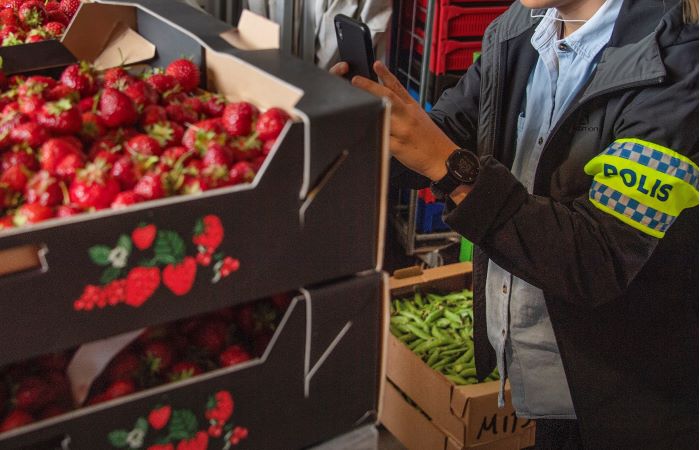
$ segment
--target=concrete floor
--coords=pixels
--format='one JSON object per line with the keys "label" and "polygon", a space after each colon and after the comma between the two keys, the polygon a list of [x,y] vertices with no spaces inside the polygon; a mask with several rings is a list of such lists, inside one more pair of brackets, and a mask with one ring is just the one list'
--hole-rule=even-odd
{"label": "concrete floor", "polygon": [[384,427],[380,426],[379,429],[378,450],[407,450],[389,431],[387,431]]}

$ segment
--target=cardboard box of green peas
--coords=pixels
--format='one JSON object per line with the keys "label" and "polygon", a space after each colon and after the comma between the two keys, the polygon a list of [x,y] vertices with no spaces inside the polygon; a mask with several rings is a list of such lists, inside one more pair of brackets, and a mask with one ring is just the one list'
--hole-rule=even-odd
{"label": "cardboard box of green peas", "polygon": [[[390,282],[391,296],[389,308],[390,313],[386,357],[386,385],[381,420],[408,448],[469,448],[489,443],[499,449],[524,448],[532,444],[534,422],[516,417],[510,401],[510,390],[506,390],[506,406],[498,409],[497,400],[500,382],[497,371],[482,383],[477,383],[472,335],[473,325],[473,297],[471,289],[471,263],[466,262],[422,271],[414,268],[395,273]],[[422,414],[414,414],[417,408]]]}

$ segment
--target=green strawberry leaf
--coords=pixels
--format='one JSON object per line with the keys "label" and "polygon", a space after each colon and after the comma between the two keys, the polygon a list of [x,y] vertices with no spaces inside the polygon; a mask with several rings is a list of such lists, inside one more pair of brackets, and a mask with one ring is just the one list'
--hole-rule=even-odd
{"label": "green strawberry leaf", "polygon": [[194,229],[194,235],[196,236],[201,235],[204,231],[204,224],[202,219],[201,218],[196,221]]}
{"label": "green strawberry leaf", "polygon": [[111,266],[111,267],[106,268],[102,275],[100,279],[101,284],[105,285],[119,278],[122,272],[122,269]]}
{"label": "green strawberry leaf", "polygon": [[132,243],[131,238],[127,235],[125,234],[121,234],[117,242],[117,246],[124,248],[128,253],[131,253],[132,249]]}
{"label": "green strawberry leaf", "polygon": [[148,430],[149,426],[148,421],[143,417],[139,417],[136,422],[134,426],[135,429],[140,429],[144,431],[144,432]]}
{"label": "green strawberry leaf", "polygon": [[158,232],[154,246],[155,259],[159,262],[166,264],[177,263],[183,259],[185,255],[185,244],[181,237],[176,232],[167,230],[160,230]]}
{"label": "green strawberry leaf", "polygon": [[123,448],[127,446],[127,440],[128,432],[125,430],[116,430],[108,433],[108,439],[113,446],[119,448]]}
{"label": "green strawberry leaf", "polygon": [[105,266],[110,265],[109,256],[111,249],[107,246],[103,245],[98,245],[91,247],[88,251],[89,255],[92,261],[96,264],[101,266]]}
{"label": "green strawberry leaf", "polygon": [[177,440],[188,439],[194,436],[197,431],[198,431],[199,427],[196,417],[190,410],[175,410],[172,414],[169,427],[169,438]]}

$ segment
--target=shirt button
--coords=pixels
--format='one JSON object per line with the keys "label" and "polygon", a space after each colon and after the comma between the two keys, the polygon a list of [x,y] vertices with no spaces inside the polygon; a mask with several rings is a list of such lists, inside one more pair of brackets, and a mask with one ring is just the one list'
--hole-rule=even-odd
{"label": "shirt button", "polygon": [[564,51],[569,51],[569,47],[564,43],[560,43],[558,46],[559,50]]}
{"label": "shirt button", "polygon": [[503,294],[507,294],[508,290],[507,286],[504,284],[502,288],[502,290]]}
{"label": "shirt button", "polygon": [[506,332],[505,328],[504,330],[503,328],[501,333],[503,337],[504,335],[505,337]]}
{"label": "shirt button", "polygon": [[538,141],[537,141],[539,145],[542,145],[544,140],[543,139],[542,137],[539,137]]}

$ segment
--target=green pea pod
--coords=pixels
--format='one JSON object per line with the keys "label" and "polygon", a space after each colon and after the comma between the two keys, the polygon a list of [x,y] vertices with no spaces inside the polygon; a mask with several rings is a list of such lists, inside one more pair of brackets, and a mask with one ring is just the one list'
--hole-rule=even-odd
{"label": "green pea pod", "polygon": [[417,339],[417,337],[411,333],[405,333],[407,334],[402,334],[397,338],[402,342],[407,343],[414,340],[415,339]]}
{"label": "green pea pod", "polygon": [[430,356],[426,362],[428,366],[432,367],[437,363],[440,358],[441,354],[442,353],[438,350],[431,353]]}
{"label": "green pea pod", "polygon": [[392,316],[389,321],[393,324],[406,324],[410,322],[410,319],[407,317],[399,315],[395,315],[397,316]]}
{"label": "green pea pod", "polygon": [[431,324],[439,319],[443,316],[443,311],[445,311],[441,308],[439,308],[429,313],[426,318],[425,321],[427,324]]}
{"label": "green pea pod", "polygon": [[439,341],[434,339],[433,339],[428,340],[422,341],[424,342],[413,349],[412,349],[414,353],[418,353],[419,354],[425,352],[430,349],[438,345],[439,345]]}
{"label": "green pea pod", "polygon": [[390,324],[390,331],[392,335],[397,336],[398,336],[403,334],[397,327],[392,324]]}
{"label": "green pea pod", "polygon": [[431,334],[426,333],[423,329],[413,324],[408,324],[410,325],[406,325],[406,327],[409,331],[423,339],[429,340],[434,338],[430,335]]}
{"label": "green pea pod", "polygon": [[443,318],[438,319],[435,323],[436,325],[437,326],[441,328],[447,328],[452,323],[450,320],[443,317]]}
{"label": "green pea pod", "polygon": [[425,342],[425,340],[421,338],[419,338],[415,340],[408,345],[411,350],[414,351],[414,349],[420,345]]}
{"label": "green pea pod", "polygon": [[446,377],[447,378],[453,382],[458,385],[465,385],[470,383],[467,380],[462,377],[458,375],[455,375],[447,374]]}
{"label": "green pea pod", "polygon": [[459,372],[459,375],[465,378],[472,377],[476,377],[476,368],[474,367],[468,367]]}
{"label": "green pea pod", "polygon": [[453,312],[448,309],[444,309],[444,317],[448,319],[452,322],[456,324],[462,325],[462,322],[459,316]]}

